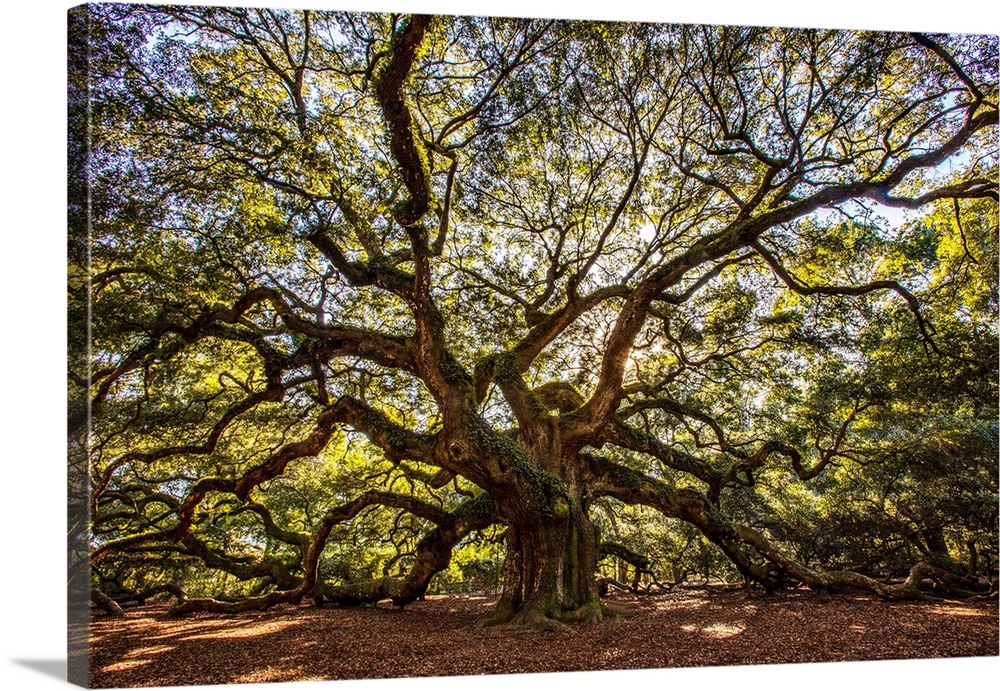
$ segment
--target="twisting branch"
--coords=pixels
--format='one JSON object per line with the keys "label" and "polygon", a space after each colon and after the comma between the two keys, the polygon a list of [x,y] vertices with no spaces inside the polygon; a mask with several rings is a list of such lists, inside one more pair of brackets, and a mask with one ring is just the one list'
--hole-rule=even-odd
{"label": "twisting branch", "polygon": [[[486,494],[465,501],[452,514],[412,496],[370,490],[352,501],[326,513],[308,546],[303,564],[303,577],[296,586],[262,595],[231,601],[223,601],[212,598],[189,599],[179,603],[171,612],[179,614],[201,611],[227,613],[266,609],[276,604],[288,602],[296,603],[311,593],[319,603],[330,602],[351,605],[390,599],[400,608],[415,600],[425,592],[431,577],[450,563],[452,547],[471,531],[487,527],[495,520],[493,503]],[[385,577],[375,580],[337,586],[319,582],[318,560],[333,526],[352,519],[368,506],[383,506],[403,509],[437,525],[416,547],[415,562],[406,577]]]}
{"label": "twisting branch", "polygon": [[[382,261],[350,261],[340,248],[329,237],[325,226],[321,225],[310,232],[307,238],[352,286],[359,287],[374,285],[406,299],[412,299],[414,277],[397,267]],[[381,260],[381,252],[374,259]]]}
{"label": "twisting branch", "polygon": [[391,422],[383,415],[354,399],[345,397],[321,412],[316,421],[314,431],[304,439],[284,444],[263,462],[249,469],[237,479],[214,477],[203,478],[193,483],[183,499],[172,504],[170,513],[177,515],[177,521],[172,527],[147,531],[104,543],[91,553],[90,562],[95,563],[110,554],[151,542],[178,542],[187,536],[199,505],[210,492],[234,494],[240,501],[245,501],[255,487],[282,474],[289,463],[300,458],[318,455],[324,448],[340,424],[351,424],[364,432],[392,458],[411,458],[426,461],[432,457],[434,448],[431,440],[409,432]]}
{"label": "twisting branch", "polygon": [[[430,202],[429,160],[425,145],[403,95],[403,85],[417,57],[418,50],[430,25],[432,17],[428,15],[414,15],[404,22],[403,28],[393,38],[392,51],[389,61],[377,79],[376,92],[381,109],[389,128],[391,151],[399,166],[403,181],[410,196],[403,209],[397,213],[396,219],[404,228],[411,229],[427,212]],[[413,247],[416,253],[426,248]]]}
{"label": "twisting branch", "polygon": [[977,103],[984,101],[984,96],[982,92],[979,88],[967,74],[951,54],[942,46],[931,38],[927,34],[916,32],[911,32],[910,35],[918,44],[930,50],[947,64],[953,71],[967,88],[974,97]]}
{"label": "twisting branch", "polygon": [[207,455],[213,453],[223,433],[237,417],[263,402],[278,400],[282,392],[281,388],[269,387],[239,401],[228,408],[212,428],[204,442],[197,444],[187,444],[171,446],[150,452],[129,452],[124,454],[109,465],[94,484],[92,492],[93,501],[96,502],[108,486],[116,472],[127,464],[141,463],[146,466],[154,461],[172,456],[189,455]]}
{"label": "twisting branch", "polygon": [[406,458],[427,459],[431,455],[432,445],[423,438],[409,432],[391,422],[382,414],[350,397],[343,397],[318,416],[315,430],[305,439],[287,444],[269,457],[266,461],[245,473],[235,484],[235,495],[244,501],[254,487],[281,474],[290,461],[300,458],[317,455],[326,445],[339,423],[345,423],[354,426],[369,436],[370,440],[381,446],[390,458]]}
{"label": "twisting branch", "polygon": [[754,255],[747,253],[743,253],[729,258],[717,263],[713,268],[702,275],[682,293],[662,293],[655,298],[656,301],[665,302],[669,304],[678,305],[682,304],[688,300],[697,292],[720,274],[726,268],[741,263]]}
{"label": "twisting branch", "polygon": [[994,200],[998,199],[997,185],[995,181],[983,178],[977,178],[941,187],[916,197],[905,197],[886,194],[875,194],[876,201],[885,206],[901,208],[916,209],[929,203],[941,199],[951,199],[956,202],[960,199],[990,198]]}
{"label": "twisting branch", "polygon": [[651,434],[631,428],[621,421],[617,419],[605,432],[604,441],[619,447],[646,454],[655,458],[669,468],[690,474],[706,483],[712,496],[717,496],[723,476],[706,462],[684,452],[668,447]]}
{"label": "twisting branch", "polygon": [[593,478],[593,497],[611,496],[624,503],[648,506],[668,517],[680,519],[695,526],[710,540],[721,548],[741,573],[769,586],[768,568],[754,563],[738,542],[736,528],[709,498],[690,488],[671,488],[661,481],[651,478],[640,472],[598,456],[581,453],[581,459],[585,461]]}
{"label": "twisting branch", "polygon": [[931,579],[946,592],[952,592],[956,586],[967,585],[969,579],[963,579],[925,562],[919,562],[912,567],[905,582],[896,584],[889,584],[853,571],[842,570],[828,571],[810,568],[794,559],[765,538],[763,534],[748,527],[741,527],[736,530],[740,540],[756,549],[771,562],[793,577],[814,588],[852,587],[870,592],[886,600],[906,600],[921,599],[926,597],[920,587],[924,579]]}
{"label": "twisting branch", "polygon": [[916,297],[896,281],[888,280],[877,281],[855,286],[835,286],[831,285],[809,286],[802,283],[795,278],[770,251],[769,252],[757,238],[751,245],[755,251],[763,257],[778,278],[794,292],[804,296],[821,295],[859,296],[882,290],[891,290],[904,299],[914,316],[923,339],[937,354],[941,354],[932,337],[934,330],[921,313],[919,302]]}
{"label": "twisting branch", "polygon": [[[594,435],[611,420],[623,394],[621,385],[629,352],[644,323],[650,303],[667,289],[679,283],[691,270],[745,247],[756,247],[758,238],[768,229],[806,215],[820,208],[858,197],[882,198],[915,170],[936,166],[956,153],[975,134],[997,124],[998,114],[995,109],[975,115],[970,113],[964,124],[936,149],[904,157],[883,178],[828,186],[805,198],[751,218],[737,218],[729,227],[699,239],[682,253],[656,270],[626,298],[607,342],[601,364],[598,384],[591,398],[579,411],[573,435],[583,438]],[[880,287],[896,289],[918,316],[918,324],[925,339],[936,350],[927,324],[919,314],[919,305],[914,297],[893,281],[883,286],[873,284],[872,291]]]}

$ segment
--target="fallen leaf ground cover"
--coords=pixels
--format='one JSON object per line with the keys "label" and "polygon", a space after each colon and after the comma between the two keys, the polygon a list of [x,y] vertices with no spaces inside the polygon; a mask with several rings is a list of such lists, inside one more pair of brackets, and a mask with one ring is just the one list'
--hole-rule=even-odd
{"label": "fallen leaf ground cover", "polygon": [[225,616],[204,614],[176,618],[168,615],[169,604],[154,604],[127,610],[124,620],[94,615],[91,637],[91,685],[99,687],[123,687],[482,674],[949,657],[998,656],[998,601],[970,602],[936,601],[888,603],[866,595],[845,593],[829,597],[804,589],[766,595],[716,588],[684,588],[662,595],[640,597],[618,594],[609,601],[634,611],[631,616],[575,627],[573,634],[513,631],[500,628],[478,630],[475,622],[491,610],[493,599],[484,595],[431,596],[400,611],[389,606],[348,608],[282,605],[268,611]]}

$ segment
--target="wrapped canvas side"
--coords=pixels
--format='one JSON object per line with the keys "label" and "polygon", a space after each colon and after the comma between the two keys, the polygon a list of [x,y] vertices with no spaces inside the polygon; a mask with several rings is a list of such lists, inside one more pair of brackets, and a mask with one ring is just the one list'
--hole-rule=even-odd
{"label": "wrapped canvas side", "polygon": [[67,368],[68,372],[67,469],[68,497],[67,551],[68,643],[67,676],[71,683],[89,687],[89,615],[90,583],[89,552],[89,421],[89,326],[90,302],[87,287],[89,247],[89,92],[90,80],[89,57],[89,7],[81,6],[69,10],[68,18],[67,84],[68,120],[67,158],[68,284],[68,337]]}

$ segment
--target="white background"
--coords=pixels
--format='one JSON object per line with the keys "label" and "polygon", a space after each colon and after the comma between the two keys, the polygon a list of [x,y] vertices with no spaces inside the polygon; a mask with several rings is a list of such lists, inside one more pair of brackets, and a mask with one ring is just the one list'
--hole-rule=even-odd
{"label": "white background", "polygon": [[[65,453],[65,13],[73,2],[19,0],[0,15],[0,118],[0,170],[3,204],[0,210],[0,530],[0,620],[2,628],[0,679],[6,689],[47,689],[65,687],[65,598],[64,593]],[[334,0],[243,2],[220,0],[218,4],[446,13],[794,26],[1000,34],[1000,16],[993,0],[918,3],[913,0],[840,0],[825,3],[784,0],[719,0],[673,4],[654,0],[575,1],[557,0],[480,0],[474,3],[451,0]],[[812,665],[480,677],[473,682],[483,691],[583,684],[586,689],[620,685],[650,689],[677,687],[757,689],[807,685],[809,689],[975,687],[1000,679],[1000,658]],[[468,678],[387,681],[327,682],[239,686],[247,691],[288,689],[455,690],[467,688]]]}

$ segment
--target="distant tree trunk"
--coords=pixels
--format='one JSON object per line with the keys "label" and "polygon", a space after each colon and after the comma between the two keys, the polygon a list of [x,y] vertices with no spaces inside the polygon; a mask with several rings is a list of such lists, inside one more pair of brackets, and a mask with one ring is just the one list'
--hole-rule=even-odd
{"label": "distant tree trunk", "polygon": [[942,526],[936,523],[925,531],[925,541],[928,549],[933,555],[946,560],[950,560]]}
{"label": "distant tree trunk", "polygon": [[969,552],[969,559],[967,572],[967,576],[971,578],[976,578],[978,571],[978,552],[974,541],[970,540],[966,542]]}

